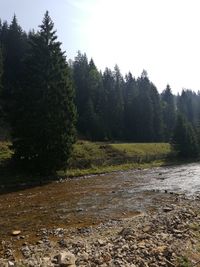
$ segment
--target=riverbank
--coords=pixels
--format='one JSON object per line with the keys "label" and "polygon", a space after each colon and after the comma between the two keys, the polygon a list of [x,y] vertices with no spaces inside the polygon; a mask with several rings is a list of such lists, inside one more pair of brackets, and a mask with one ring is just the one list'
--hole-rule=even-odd
{"label": "riverbank", "polygon": [[70,160],[68,169],[65,171],[58,171],[57,176],[45,177],[28,175],[23,173],[15,172],[11,166],[9,166],[9,161],[13,153],[10,148],[10,142],[0,142],[0,185],[4,186],[4,187],[12,185],[14,187],[20,184],[28,184],[32,185],[37,184],[42,184],[52,180],[69,177],[69,178],[96,174],[109,173],[119,171],[124,171],[132,169],[142,169],[162,166],[168,164],[173,164],[175,158],[172,147],[167,143],[105,143],[99,142],[79,141],[74,145],[74,149]]}
{"label": "riverbank", "polygon": [[[199,175],[200,167],[198,163],[151,169],[122,172],[112,174],[92,176],[87,178],[67,179],[45,185],[0,195],[0,217],[4,219],[0,223],[0,266],[15,266],[20,267],[31,266],[41,267],[82,266],[86,267],[90,266],[113,267],[123,266],[130,267],[168,267],[172,266],[181,267],[187,267],[198,266],[200,239],[200,212]],[[61,259],[65,256],[70,258],[71,265],[65,265]],[[9,260],[11,265],[3,265],[8,263]]]}
{"label": "riverbank", "polygon": [[59,174],[71,177],[94,174],[105,173],[116,171],[121,171],[130,169],[145,168],[151,167],[160,166],[167,160],[173,157],[174,153],[172,147],[167,143],[103,143],[84,141],[80,141],[75,144],[71,160],[67,171]]}
{"label": "riverbank", "polygon": [[[40,266],[44,267],[69,266],[73,267],[78,266],[100,266],[104,267],[111,266],[142,267],[172,267],[170,266],[183,267],[200,266],[199,262],[200,256],[199,248],[200,244],[200,212],[199,214],[200,203],[199,199],[191,200],[179,195],[170,195],[173,200],[173,204],[169,205],[162,205],[157,212],[141,213],[136,216],[128,218],[108,221],[95,226],[72,228],[48,228],[39,229],[35,234],[35,239],[30,244],[22,234],[10,237],[10,241],[6,240],[2,240],[0,266],[15,266],[19,267],[28,266]],[[9,262],[10,265],[5,265]]]}

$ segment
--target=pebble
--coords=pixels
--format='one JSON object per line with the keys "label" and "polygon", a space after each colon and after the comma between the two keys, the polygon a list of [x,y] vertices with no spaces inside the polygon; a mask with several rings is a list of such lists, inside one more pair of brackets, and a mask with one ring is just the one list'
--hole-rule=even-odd
{"label": "pebble", "polygon": [[[0,266],[3,267],[15,266],[13,267],[24,266],[35,267],[39,266],[44,267],[89,267],[94,267],[98,266],[107,267],[111,266],[136,267],[160,267],[173,266],[179,253],[184,246],[186,240],[190,239],[192,244],[196,244],[195,236],[190,231],[189,225],[193,224],[200,225],[200,218],[191,207],[189,202],[188,206],[169,206],[163,207],[155,214],[144,215],[128,220],[111,221],[94,227],[86,228],[83,227],[76,231],[73,229],[70,235],[65,228],[43,229],[37,232],[38,241],[33,245],[27,241],[23,243],[20,249],[23,257],[19,262],[14,259],[14,251],[11,242],[2,241],[3,245],[5,258],[0,260]],[[59,242],[51,242],[49,237],[57,238]]]}
{"label": "pebble", "polygon": [[17,236],[22,232],[19,230],[13,230],[12,233],[13,236]]}

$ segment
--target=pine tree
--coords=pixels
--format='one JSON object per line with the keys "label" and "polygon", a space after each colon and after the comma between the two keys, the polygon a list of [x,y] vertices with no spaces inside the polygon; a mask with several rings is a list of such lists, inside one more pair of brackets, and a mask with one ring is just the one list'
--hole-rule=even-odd
{"label": "pine tree", "polygon": [[104,115],[103,115],[105,126],[106,139],[110,140],[113,139],[114,139],[113,130],[113,123],[114,125],[113,117],[113,113],[115,117],[118,114],[114,114],[115,112],[115,103],[116,105],[115,98],[115,81],[114,76],[111,70],[107,68],[106,68],[103,74],[103,78],[104,98],[104,106],[103,104]]}
{"label": "pine tree", "polygon": [[124,120],[125,134],[125,138],[130,141],[135,141],[137,140],[136,136],[137,128],[136,130],[137,112],[138,92],[137,82],[136,81],[133,77],[131,73],[128,73],[125,78],[125,83],[124,102]]}
{"label": "pine tree", "polygon": [[172,139],[172,145],[173,143],[175,149],[180,157],[197,157],[199,153],[199,151],[196,133],[195,132],[191,124],[184,118],[182,114],[179,114],[177,117],[176,125],[174,131]]}
{"label": "pine tree", "polygon": [[72,63],[72,68],[76,93],[76,102],[78,113],[78,133],[82,138],[86,138],[92,140],[103,140],[105,135],[104,125],[102,112],[103,90],[103,86],[102,75],[97,69],[92,58],[89,63],[86,54],[81,54],[79,51],[75,60],[73,65]]}
{"label": "pine tree", "polygon": [[3,67],[3,60],[1,46],[0,48],[0,124],[2,123],[3,117],[3,108],[2,97],[2,93],[3,87],[2,83]]}
{"label": "pine tree", "polygon": [[164,131],[164,135],[165,141],[169,141],[172,135],[175,125],[176,118],[175,103],[174,97],[171,91],[171,89],[169,85],[167,85],[166,89],[162,92],[161,96],[162,104],[163,117]]}
{"label": "pine tree", "polygon": [[124,125],[124,120],[123,122],[124,114],[124,80],[122,75],[118,66],[116,65],[114,69],[115,89],[114,95],[113,97],[115,102],[112,108],[113,110],[112,114],[113,126],[113,135],[115,138],[116,139],[123,139]]}
{"label": "pine tree", "polygon": [[18,85],[20,78],[20,74],[22,67],[22,63],[24,56],[26,52],[27,44],[27,37],[18,23],[15,14],[11,23],[8,28],[6,21],[4,24],[2,28],[2,36],[1,36],[4,55],[4,75],[3,79],[4,79],[5,94],[7,98],[10,98],[15,87],[18,87]]}
{"label": "pine tree", "polygon": [[105,134],[103,118],[102,103],[103,101],[102,97],[103,93],[103,83],[101,74],[97,69],[94,63],[93,59],[91,59],[89,63],[88,80],[87,82],[88,86],[88,100],[87,105],[91,107],[93,112],[91,113],[94,113],[89,116],[90,120],[88,120],[88,117],[85,113],[86,127],[89,132],[91,127],[91,136],[93,140],[104,140],[105,136]]}
{"label": "pine tree", "polygon": [[150,89],[151,85],[148,77],[146,71],[143,71],[141,77],[137,79],[139,95],[138,98],[138,109],[136,125],[137,125],[137,140],[140,142],[149,142],[153,141],[154,137],[153,126],[153,104],[150,93]]}
{"label": "pine tree", "polygon": [[199,103],[198,98],[196,93],[190,90],[183,90],[181,94],[177,98],[177,107],[178,111],[184,115],[187,119],[190,122],[194,125],[196,125],[198,123],[199,117]]}
{"label": "pine tree", "polygon": [[24,78],[24,82],[21,88],[15,96],[16,100],[16,111],[14,120],[12,121],[13,131],[13,144],[15,155],[15,159],[23,165],[23,168],[28,167],[33,171],[37,171],[41,173],[51,173],[61,168],[65,168],[70,155],[75,137],[75,130],[74,126],[75,120],[75,109],[73,99],[74,94],[69,69],[64,54],[61,50],[61,43],[57,41],[56,31],[54,31],[54,25],[47,11],[40,29],[37,34],[31,36],[31,40],[29,53],[25,61]]}
{"label": "pine tree", "polygon": [[20,83],[22,78],[21,73],[23,65],[23,61],[25,54],[27,50],[27,37],[18,23],[15,14],[9,26],[6,21],[2,25],[0,33],[0,40],[2,48],[3,60],[4,70],[2,79],[3,85],[2,95],[4,110],[9,121],[15,112],[14,105],[14,95],[15,93],[21,85]]}
{"label": "pine tree", "polygon": [[109,68],[106,68],[106,69],[103,74],[103,79],[104,95],[104,114],[105,130],[107,139],[112,139],[119,140],[123,138],[123,133],[124,127],[123,127],[124,105],[123,93],[124,85],[124,81],[119,69],[117,65],[116,65],[113,73]]}
{"label": "pine tree", "polygon": [[2,82],[3,68],[3,59],[1,45],[0,48],[0,98],[2,94]]}
{"label": "pine tree", "polygon": [[153,140],[154,142],[158,142],[163,140],[163,121],[161,105],[160,97],[158,93],[157,89],[153,83],[151,83],[150,86],[150,97],[152,102],[153,112]]}

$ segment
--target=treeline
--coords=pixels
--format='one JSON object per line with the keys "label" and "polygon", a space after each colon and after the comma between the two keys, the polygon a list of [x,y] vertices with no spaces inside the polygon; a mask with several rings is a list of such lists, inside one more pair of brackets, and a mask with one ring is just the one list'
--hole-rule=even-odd
{"label": "treeline", "polygon": [[[11,126],[11,133],[15,155],[18,159],[35,162],[36,165],[43,166],[44,158],[48,159],[50,167],[55,159],[55,153],[57,159],[63,162],[69,158],[71,147],[75,139],[75,126],[77,130],[77,138],[102,141],[117,140],[136,142],[177,142],[177,134],[182,126],[187,133],[186,137],[195,135],[190,141],[198,143],[198,131],[200,112],[200,93],[196,93],[191,90],[183,90],[181,94],[176,96],[172,94],[169,84],[160,95],[157,88],[150,80],[146,71],[142,72],[141,76],[136,78],[129,72],[124,78],[117,64],[113,70],[106,68],[104,72],[98,70],[93,60],[88,60],[86,54],[78,53],[74,60],[67,61],[64,54],[61,50],[61,43],[57,41],[56,33],[53,27],[53,23],[47,12],[39,31],[31,31],[27,34],[19,25],[15,16],[9,25],[6,21],[0,23],[0,123],[6,123]],[[62,167],[62,163],[58,161],[55,168]],[[67,148],[63,151],[65,144]]]}
{"label": "treeline", "polygon": [[146,71],[143,71],[140,77],[136,78],[130,72],[123,77],[118,66],[115,66],[114,71],[106,68],[104,72],[98,71],[92,59],[88,61],[86,54],[81,54],[79,51],[73,62],[71,62],[71,66],[76,93],[76,104],[78,112],[78,133],[83,137],[93,140],[123,140],[137,142],[157,142],[164,141],[168,142],[171,140],[176,122],[177,114],[182,114],[185,118],[194,127],[197,129],[200,117],[200,92],[196,93],[191,90],[183,90],[181,94],[173,95],[169,84],[159,95],[157,88],[149,79]]}

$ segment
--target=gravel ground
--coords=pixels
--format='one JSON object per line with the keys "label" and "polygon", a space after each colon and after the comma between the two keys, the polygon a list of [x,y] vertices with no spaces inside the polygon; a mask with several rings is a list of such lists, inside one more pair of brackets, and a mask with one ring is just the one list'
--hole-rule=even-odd
{"label": "gravel ground", "polygon": [[[186,199],[182,196],[172,195],[174,199],[174,204],[160,207],[159,211],[139,215],[131,218],[127,218],[115,221],[109,221],[96,226],[73,229],[56,228],[52,229],[40,229],[35,235],[35,240],[29,243],[26,238],[19,233],[7,240],[1,241],[2,245],[0,263],[0,267],[17,266],[44,267],[51,266],[58,267],[66,266],[73,267],[77,266],[86,267],[93,267],[98,266],[105,267],[109,266],[140,267],[165,267],[179,266],[185,267],[193,266],[197,267],[200,266],[200,255],[199,251],[200,243],[200,214],[199,210],[200,206],[200,202],[198,199],[192,200]],[[21,241],[17,248],[14,245],[16,240]]]}

